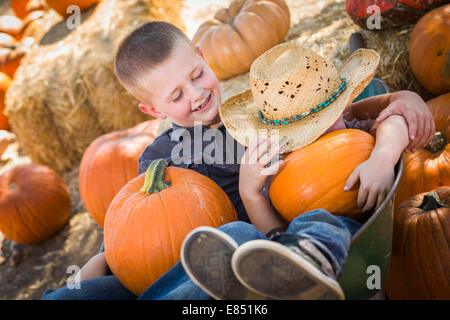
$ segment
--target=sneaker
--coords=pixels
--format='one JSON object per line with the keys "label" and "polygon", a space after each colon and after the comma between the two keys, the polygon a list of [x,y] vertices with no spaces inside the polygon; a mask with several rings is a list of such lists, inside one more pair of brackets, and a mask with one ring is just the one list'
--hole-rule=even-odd
{"label": "sneaker", "polygon": [[249,289],[270,299],[297,300],[343,300],[345,297],[328,260],[308,239],[296,239],[295,245],[284,245],[275,241],[265,240],[255,240],[244,243],[234,252],[232,259],[232,268],[239,281]]}
{"label": "sneaker", "polygon": [[233,273],[231,267],[231,258],[238,245],[230,236],[223,232],[214,228],[203,226],[195,229],[188,234],[183,242],[181,250],[181,262],[186,272],[192,281],[212,297],[217,300],[259,300],[265,298],[250,291],[239,282]]}

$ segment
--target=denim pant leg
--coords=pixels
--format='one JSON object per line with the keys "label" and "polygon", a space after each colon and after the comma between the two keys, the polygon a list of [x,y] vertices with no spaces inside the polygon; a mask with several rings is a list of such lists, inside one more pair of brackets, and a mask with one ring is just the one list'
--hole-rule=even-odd
{"label": "denim pant leg", "polygon": [[56,290],[47,290],[43,293],[42,300],[135,300],[138,298],[122,285],[115,276],[111,275],[112,276],[107,276],[89,279],[81,282],[79,288],[70,289],[66,286]]}
{"label": "denim pant leg", "polygon": [[303,214],[297,217],[291,222],[286,231],[289,233],[294,233],[304,238],[309,240],[313,243],[329,258],[338,277],[341,273],[346,260],[352,235],[358,230],[361,224],[351,219],[333,215],[323,209],[317,209]]}
{"label": "denim pant leg", "polygon": [[[195,284],[193,282],[185,272],[181,262],[179,262],[161,277],[138,298],[140,300],[205,300],[212,298]],[[240,245],[245,242],[257,239],[267,239],[264,235],[251,224],[239,221],[226,224],[218,228],[230,236]]]}

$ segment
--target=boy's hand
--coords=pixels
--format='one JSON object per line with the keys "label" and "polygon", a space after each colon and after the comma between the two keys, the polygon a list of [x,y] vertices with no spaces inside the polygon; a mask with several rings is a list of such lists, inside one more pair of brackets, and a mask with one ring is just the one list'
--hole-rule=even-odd
{"label": "boy's hand", "polygon": [[395,114],[403,116],[407,122],[409,134],[410,142],[406,150],[406,151],[410,150],[414,152],[417,149],[425,146],[433,139],[435,131],[435,123],[432,115],[427,105],[419,95],[413,92],[404,90],[406,91],[393,92],[390,104],[380,113],[376,120],[376,123],[380,123],[388,117]]}
{"label": "boy's hand", "polygon": [[382,161],[378,161],[372,158],[370,158],[359,165],[352,173],[347,180],[344,190],[349,190],[356,184],[359,179],[360,182],[360,186],[358,194],[357,206],[362,209],[363,212],[367,212],[373,208],[376,210],[381,204],[387,195],[394,182],[395,175],[394,170],[386,168]]}
{"label": "boy's hand", "polygon": [[267,168],[265,166],[270,163],[273,158],[278,154],[280,149],[278,144],[266,137],[263,137],[250,144],[243,156],[240,167],[239,186],[240,193],[248,197],[261,193],[267,178],[271,175],[276,174],[282,162],[281,160],[277,161]]}

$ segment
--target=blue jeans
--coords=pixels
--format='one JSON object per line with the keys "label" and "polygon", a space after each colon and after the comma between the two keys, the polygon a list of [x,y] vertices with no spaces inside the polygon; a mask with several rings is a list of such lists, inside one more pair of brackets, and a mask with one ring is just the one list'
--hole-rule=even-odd
{"label": "blue jeans", "polygon": [[[111,300],[129,299],[152,300],[199,300],[212,299],[202,289],[195,285],[185,272],[180,261],[144,292],[141,296],[137,297],[129,291],[113,276],[100,277],[80,282],[81,289],[70,289],[64,287],[54,291],[50,290],[44,291],[43,300],[59,300],[90,299]],[[306,213],[295,218],[289,225],[286,232],[293,233],[310,240],[328,256],[337,274],[341,273],[346,260],[351,238],[361,225],[357,222],[349,218],[334,216],[321,208]],[[251,224],[239,221],[226,224],[218,228],[229,235],[240,245],[245,242],[257,239],[267,239],[267,237]]]}

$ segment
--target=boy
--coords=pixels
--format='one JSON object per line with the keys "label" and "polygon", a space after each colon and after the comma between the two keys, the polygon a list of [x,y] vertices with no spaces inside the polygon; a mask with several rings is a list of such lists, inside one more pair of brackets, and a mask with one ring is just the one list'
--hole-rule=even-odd
{"label": "boy", "polygon": [[[139,174],[144,172],[151,161],[163,157],[172,165],[193,169],[213,179],[227,194],[232,202],[241,221],[249,221],[248,217],[239,193],[239,155],[234,154],[234,164],[213,164],[195,163],[196,152],[191,153],[190,161],[185,161],[177,165],[172,156],[172,151],[179,141],[172,141],[172,134],[179,128],[192,134],[196,128],[201,130],[214,129],[221,132],[224,137],[229,134],[220,121],[218,110],[221,102],[219,82],[202,57],[200,50],[195,49],[190,41],[179,29],[165,22],[155,21],[143,25],[128,36],[122,43],[117,54],[115,64],[116,72],[121,82],[129,92],[142,102],[139,107],[142,111],[159,119],[171,119],[174,128],[163,132],[143,153],[139,159]],[[369,106],[372,114],[377,114],[384,109],[385,115],[400,113],[406,117],[411,129],[414,125],[421,130],[412,132],[417,138],[411,143],[410,148],[416,148],[428,142],[434,128],[423,124],[432,122],[432,117],[427,107],[416,94],[409,92],[401,92],[393,94],[370,98],[355,104],[354,112],[360,114]],[[100,253],[93,257],[80,271],[81,290],[69,290],[65,287],[52,293],[43,293],[46,299],[136,299],[114,276],[105,276],[108,268],[104,254]],[[202,298],[209,297],[201,290],[194,285],[191,296],[177,296],[177,298]],[[180,263],[169,271],[177,278],[176,274],[183,271]],[[171,281],[159,281],[159,289]],[[198,120],[203,125],[193,127]],[[411,105],[405,112],[405,105]],[[234,151],[238,149],[235,141]]]}

